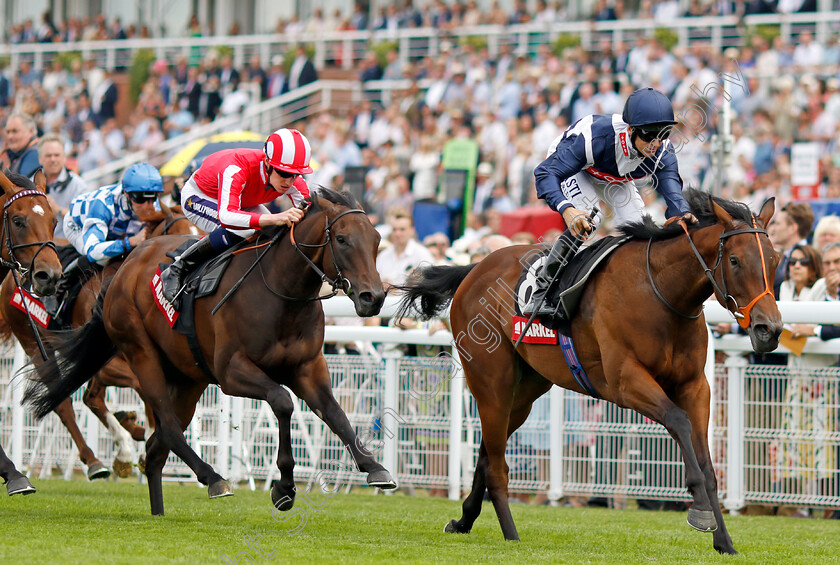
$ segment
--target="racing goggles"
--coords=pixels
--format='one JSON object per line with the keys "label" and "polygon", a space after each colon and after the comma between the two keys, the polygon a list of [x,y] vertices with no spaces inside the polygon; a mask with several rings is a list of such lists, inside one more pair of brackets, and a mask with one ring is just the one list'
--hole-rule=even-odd
{"label": "racing goggles", "polygon": [[134,203],[139,204],[144,204],[148,202],[152,202],[156,200],[159,194],[155,192],[128,192],[127,195]]}
{"label": "racing goggles", "polygon": [[665,141],[670,135],[672,127],[668,125],[664,127],[660,126],[652,128],[647,128],[643,126],[640,126],[634,129],[641,140],[647,143],[657,140]]}
{"label": "racing goggles", "polygon": [[298,176],[297,174],[288,172],[275,168],[272,167],[273,171],[277,173],[280,177],[285,179],[292,178]]}

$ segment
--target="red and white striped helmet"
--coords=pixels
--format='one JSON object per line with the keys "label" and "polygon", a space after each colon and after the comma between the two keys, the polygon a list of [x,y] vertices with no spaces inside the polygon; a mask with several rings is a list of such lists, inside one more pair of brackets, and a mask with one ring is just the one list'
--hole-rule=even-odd
{"label": "red and white striped helmet", "polygon": [[264,150],[269,166],[284,172],[296,174],[309,174],[314,172],[309,165],[311,154],[311,148],[307,139],[302,133],[295,129],[281,128],[269,135],[264,146]]}

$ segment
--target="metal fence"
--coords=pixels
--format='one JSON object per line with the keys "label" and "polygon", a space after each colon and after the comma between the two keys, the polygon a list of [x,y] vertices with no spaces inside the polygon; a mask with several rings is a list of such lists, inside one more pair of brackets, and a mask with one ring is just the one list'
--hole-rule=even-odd
{"label": "metal fence", "polygon": [[[712,451],[724,505],[733,510],[755,503],[840,507],[839,442],[838,368],[789,372],[786,367],[751,365],[741,356],[733,356],[714,371],[712,418]],[[474,401],[464,386],[457,362],[448,356],[404,356],[397,348],[382,356],[328,355],[335,395],[363,442],[396,475],[401,487],[447,489],[453,499],[470,487],[480,439],[480,426]],[[555,387],[535,404],[531,417],[509,442],[507,455],[513,492],[547,492],[552,500],[569,495],[629,498],[688,500],[679,449],[664,428],[629,410]],[[224,475],[257,487],[258,481],[277,479],[276,457],[278,433],[276,420],[265,403],[226,397],[215,386],[206,390],[186,435],[193,448]],[[30,474],[45,478],[58,472],[66,478],[82,468],[68,435],[54,414],[39,424],[23,413],[19,446],[11,433],[16,410],[9,380],[13,369],[10,349],[0,359],[0,440]],[[342,484],[364,484],[364,477],[355,471],[339,439],[300,402],[293,415],[292,434],[297,480],[311,483],[317,476],[343,480]],[[116,451],[104,428],[82,404],[78,394],[74,398],[78,420],[97,456],[108,463]],[[145,416],[134,391],[109,389],[108,402],[112,409],[136,410],[141,422]],[[172,455],[164,471],[168,480],[195,481],[192,472]],[[136,443],[136,454],[142,453],[142,444]]]}

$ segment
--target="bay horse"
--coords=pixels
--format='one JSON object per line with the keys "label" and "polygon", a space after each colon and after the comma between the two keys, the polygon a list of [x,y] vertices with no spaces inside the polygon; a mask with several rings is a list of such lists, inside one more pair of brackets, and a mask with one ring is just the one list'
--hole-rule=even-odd
{"label": "bay horse", "polygon": [[[704,301],[712,294],[739,319],[757,352],[773,351],[778,345],[783,323],[771,290],[778,259],[765,230],[774,212],[774,199],[767,200],[756,217],[745,205],[690,190],[683,192],[699,224],[687,227],[684,223],[657,227],[649,218],[620,228],[631,239],[619,247],[590,278],[571,326],[571,335],[581,364],[597,394],[621,407],[631,408],[664,426],[680,446],[686,472],[687,487],[693,498],[687,522],[700,531],[714,531],[713,545],[720,553],[736,553],[721,513],[707,435],[710,410],[710,390],[704,372],[708,334],[702,311]],[[522,310],[530,297],[512,292],[528,261],[545,248],[541,246],[514,246],[496,251],[479,263],[461,267],[437,266],[418,271],[404,286],[399,316],[418,311],[426,319],[440,314],[451,301],[450,321],[468,385],[477,403],[482,429],[482,439],[471,492],[463,504],[463,516],[447,524],[446,532],[468,533],[479,515],[486,488],[489,494],[506,540],[519,540],[508,502],[508,467],[505,461],[506,441],[525,421],[535,400],[555,385],[591,396],[572,376],[560,347],[523,343],[515,350],[511,317]]]}
{"label": "bay horse", "polygon": [[[6,170],[0,173],[0,205],[3,211],[0,241],[0,278],[12,272],[15,277],[29,279],[39,295],[52,295],[63,270],[51,238],[56,224],[56,219],[46,198],[46,180],[41,170],[35,175],[34,182],[21,175]],[[0,475],[5,481],[8,495],[27,494],[36,491],[29,480],[18,470],[0,446]]]}
{"label": "bay horse", "polygon": [[[46,369],[31,375],[42,383],[33,383],[25,398],[40,418],[86,381],[119,350],[139,379],[144,400],[152,406],[156,430],[146,443],[146,466],[152,515],[164,514],[160,474],[170,449],[191,468],[212,499],[233,494],[229,483],[191,449],[183,433],[193,417],[198,400],[209,384],[217,384],[225,394],[267,401],[279,421],[279,449],[277,463],[282,477],[272,485],[271,499],[280,511],[292,508],[295,496],[290,421],[294,405],[286,387],[296,394],[339,436],[370,485],[385,489],[397,487],[389,472],[364,448],[332,393],[328,368],[323,354],[324,316],[318,293],[324,280],[348,293],[359,317],[375,316],[381,308],[385,294],[375,263],[380,236],[349,194],[325,189],[313,193],[311,208],[292,230],[265,228],[255,243],[233,256],[215,294],[195,301],[195,323],[199,344],[212,376],[198,368],[185,336],[172,329],[157,307],[149,284],[161,263],[170,262],[165,253],[178,247],[184,238],[172,236],[149,239],[132,252],[101,295],[93,317],[81,328],[59,336],[54,345],[60,354]],[[237,284],[240,288],[212,314],[222,298]]]}
{"label": "bay horse", "polygon": [[[118,477],[129,477],[133,468],[134,448],[131,442],[145,440],[147,430],[135,423],[130,414],[112,414],[105,404],[106,386],[131,388],[139,392],[139,382],[122,357],[118,355],[109,362],[90,380],[83,397],[83,402],[103,424],[117,443],[118,450],[112,466]],[[13,334],[30,359],[38,366],[42,358],[38,343],[26,313],[10,303],[18,285],[10,272],[0,288],[0,341],[7,341]],[[78,450],[80,459],[87,469],[88,480],[104,479],[110,477],[110,471],[97,457],[86,441],[76,421],[72,402],[69,398],[56,407],[55,412],[69,433]],[[123,262],[121,258],[112,261],[85,282],[74,302],[70,318],[73,328],[84,324],[90,317],[103,283],[112,277]],[[176,214],[161,202],[161,212],[149,218],[150,238],[162,235],[198,235],[202,233],[182,214]],[[153,422],[151,412],[147,409],[147,422]],[[47,331],[39,327],[40,335],[46,335]]]}

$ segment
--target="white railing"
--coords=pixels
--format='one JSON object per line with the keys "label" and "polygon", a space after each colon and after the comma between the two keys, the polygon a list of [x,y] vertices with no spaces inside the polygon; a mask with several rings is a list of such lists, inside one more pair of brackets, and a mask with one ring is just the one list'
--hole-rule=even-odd
{"label": "white railing", "polygon": [[449,32],[434,28],[401,29],[396,31],[352,31],[321,33],[317,35],[271,34],[185,38],[180,37],[40,44],[0,45],[0,57],[8,56],[14,70],[24,58],[32,61],[36,69],[43,69],[59,53],[78,52],[85,58],[93,58],[106,69],[121,69],[129,67],[134,53],[141,49],[152,50],[157,57],[173,61],[181,54],[193,63],[205,57],[209,51],[227,47],[233,51],[234,65],[241,66],[255,53],[266,64],[274,54],[287,52],[300,42],[314,45],[316,67],[322,68],[327,64],[353,69],[372,46],[387,41],[397,41],[400,58],[404,61],[440,53],[442,41],[457,41],[468,38],[477,38],[486,43],[490,56],[495,56],[502,45],[510,45],[519,53],[533,53],[537,44],[554,42],[560,35],[578,35],[585,50],[596,51],[602,38],[614,43],[632,41],[639,35],[649,35],[659,28],[667,27],[678,35],[680,47],[690,47],[698,43],[709,44],[715,53],[727,47],[743,45],[744,28],[762,25],[778,25],[785,43],[793,42],[802,30],[814,31],[817,42],[825,43],[840,21],[840,11],[785,15],[769,14],[746,16],[742,22],[734,16],[692,18],[676,18],[665,26],[650,19],[631,19],[593,23],[589,21],[557,22],[547,25],[532,23],[508,26],[490,26],[463,27]]}
{"label": "white railing", "polygon": [[[731,354],[727,362],[707,371],[713,393],[710,438],[724,505],[734,511],[751,502],[840,507],[837,463],[821,468],[816,465],[789,467],[778,457],[778,450],[840,449],[836,418],[840,408],[836,396],[837,368],[814,374],[789,374],[785,367],[751,366],[742,355],[750,350],[748,338],[726,336],[713,340],[714,347]],[[470,486],[480,438],[480,426],[474,401],[466,388],[457,357],[405,357],[399,350],[388,349],[383,353],[328,356],[335,395],[365,443],[405,487],[445,488],[455,500]],[[667,431],[630,411],[555,387],[535,404],[532,416],[510,442],[508,451],[512,491],[547,492],[554,501],[565,495],[686,499],[681,458]],[[250,482],[276,478],[277,423],[263,402],[224,397],[215,387],[205,392],[187,435],[191,445],[224,476]],[[20,468],[50,468],[57,463],[68,477],[79,465],[66,433],[54,424],[39,427],[19,406],[17,387],[7,386],[10,357],[0,377],[0,439]],[[318,476],[346,477],[346,454],[337,439],[311,411],[297,401],[292,427],[297,479],[310,482]],[[821,406],[830,414],[829,426],[814,430],[791,429],[782,425],[784,394],[777,392],[800,377],[815,380],[815,387],[833,391]],[[374,327],[327,326],[326,341],[373,342],[392,344],[452,345],[451,333]],[[779,303],[786,321],[829,323],[840,318],[840,303]],[[113,445],[76,397],[77,412],[96,453],[106,462],[114,453]],[[111,409],[135,409],[142,422],[142,408],[133,392],[109,390]],[[336,298],[325,302],[325,315],[332,317],[355,316],[350,300]],[[165,471],[172,480],[195,480],[183,463],[171,457]],[[805,351],[840,354],[840,340],[826,342],[811,339]],[[706,307],[706,320],[711,323],[731,321],[731,316],[712,301]],[[390,297],[381,313],[386,317],[393,315],[395,300]],[[351,483],[363,483],[363,477],[354,472]],[[799,406],[805,411],[814,408],[806,402]],[[40,452],[31,451],[37,442]]]}

